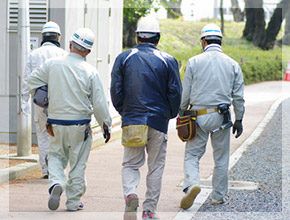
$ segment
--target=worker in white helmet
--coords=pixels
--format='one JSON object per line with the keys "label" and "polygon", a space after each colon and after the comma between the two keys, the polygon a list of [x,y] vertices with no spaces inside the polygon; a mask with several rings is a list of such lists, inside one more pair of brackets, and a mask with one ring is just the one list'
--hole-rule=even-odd
{"label": "worker in white helmet", "polygon": [[[60,43],[61,33],[59,25],[54,22],[50,21],[45,24],[42,29],[42,39],[41,46],[33,51],[28,55],[27,62],[23,78],[22,103],[21,110],[26,114],[30,114],[30,104],[29,106],[30,95],[29,90],[27,84],[27,80],[31,72],[36,68],[45,62],[49,58],[67,55],[67,52],[60,47]],[[48,179],[47,156],[49,146],[48,135],[45,125],[47,120],[47,114],[46,109],[35,104],[34,105],[34,119],[38,145],[39,159],[43,176],[43,178]]]}
{"label": "worker in white helmet", "polygon": [[[86,185],[85,170],[92,143],[92,135],[90,126],[91,116],[93,113],[101,128],[105,139],[105,143],[109,142],[112,122],[109,111],[102,84],[96,69],[85,61],[86,56],[90,53],[94,42],[94,34],[90,29],[84,28],[80,28],[72,35],[70,43],[70,54],[66,56],[50,59],[31,73],[28,81],[29,87],[32,90],[44,85],[48,84],[48,98],[49,96],[47,128],[50,134],[49,141],[48,165],[49,171],[49,191],[50,195],[48,203],[49,210],[55,210],[59,207],[60,197],[65,188],[67,200],[66,205],[68,211],[75,211],[83,209],[84,206],[80,199],[84,194],[86,190]],[[68,180],[66,179],[65,170],[69,162],[70,170],[68,176]]]}
{"label": "worker in white helmet", "polygon": [[[198,129],[196,139],[186,142],[184,166],[184,175],[183,190],[185,194],[180,203],[181,208],[186,209],[190,208],[200,191],[199,161],[205,152],[209,135],[210,136],[213,149],[213,156],[215,165],[212,180],[213,191],[211,197],[211,204],[222,204],[228,189],[228,173],[230,146],[230,127],[233,125],[233,133],[237,132],[236,139],[241,135],[243,130],[242,121],[244,113],[244,84],[242,71],[238,63],[222,52],[221,43],[222,45],[222,34],[220,28],[214,24],[208,24],[202,29],[201,36],[201,43],[204,52],[189,59],[184,76],[181,109],[186,109],[189,107],[196,111]],[[230,116],[230,105],[233,104],[235,116],[235,121],[234,125],[232,124]]]}
{"label": "worker in white helmet", "polygon": [[[124,220],[136,220],[139,201],[137,194],[137,189],[140,179],[140,174],[139,169],[145,164],[145,152],[147,152],[148,171],[146,179],[146,184],[147,188],[143,205],[143,209],[142,220],[159,219],[156,214],[156,209],[161,190],[162,176],[165,164],[167,141],[168,120],[176,116],[180,105],[181,97],[181,85],[178,64],[175,58],[163,52],[159,51],[156,47],[160,38],[160,30],[158,21],[154,18],[146,17],[139,20],[136,31],[138,44],[135,48],[124,52],[119,55],[116,60],[112,71],[111,94],[113,105],[122,117],[123,139],[133,139],[130,146],[123,140],[124,150],[122,176],[123,190],[125,201],[125,207]],[[133,140],[135,135],[141,135],[144,142],[138,143]],[[130,134],[134,132],[134,128],[141,128],[141,132]],[[126,138],[125,131],[129,132]]]}

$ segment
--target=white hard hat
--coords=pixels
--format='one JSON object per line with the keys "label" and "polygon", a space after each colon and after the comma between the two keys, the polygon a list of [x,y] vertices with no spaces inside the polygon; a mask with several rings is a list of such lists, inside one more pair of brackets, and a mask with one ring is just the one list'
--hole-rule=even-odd
{"label": "white hard hat", "polygon": [[151,17],[143,17],[141,18],[140,18],[137,25],[137,29],[136,32],[147,33],[160,33],[160,28],[159,23],[155,18]]}
{"label": "white hard hat", "polygon": [[75,42],[77,44],[85,48],[91,50],[94,42],[95,37],[93,32],[90,29],[86,28],[79,28],[71,37],[71,41]]}
{"label": "white hard hat", "polygon": [[49,33],[56,33],[60,35],[61,35],[60,29],[59,25],[54,22],[50,21],[48,22],[43,26],[42,30],[42,34]]}
{"label": "white hard hat", "polygon": [[216,24],[211,23],[206,25],[205,25],[202,30],[201,33],[201,38],[207,37],[210,36],[216,36],[222,38],[222,33],[220,29]]}

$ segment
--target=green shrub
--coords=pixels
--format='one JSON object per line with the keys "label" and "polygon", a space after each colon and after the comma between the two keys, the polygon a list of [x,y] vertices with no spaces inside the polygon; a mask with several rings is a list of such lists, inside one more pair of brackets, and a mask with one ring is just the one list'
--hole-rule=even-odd
{"label": "green shrub", "polygon": [[[225,22],[225,35],[223,41],[223,52],[238,62],[242,69],[246,85],[247,84],[273,80],[282,80],[288,61],[290,58],[290,47],[276,47],[272,50],[268,51],[264,51],[256,47],[251,43],[241,38],[245,23]],[[160,21],[161,29],[162,32],[160,44],[158,46],[159,49],[168,53],[175,57],[181,65],[180,70],[181,79],[183,79],[184,69],[189,58],[198,54],[201,53],[200,36],[200,32],[203,26],[209,22],[213,22],[219,25],[218,21],[213,20],[209,21],[191,22],[184,21],[180,19],[166,19]]]}

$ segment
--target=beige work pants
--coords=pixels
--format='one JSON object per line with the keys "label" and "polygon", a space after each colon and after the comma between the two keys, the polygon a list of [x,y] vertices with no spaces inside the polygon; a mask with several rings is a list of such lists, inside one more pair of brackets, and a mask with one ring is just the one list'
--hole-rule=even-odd
{"label": "beige work pants", "polygon": [[148,171],[146,179],[146,184],[147,188],[145,198],[143,205],[143,210],[148,210],[154,213],[160,196],[162,181],[162,177],[164,169],[166,156],[167,140],[167,134],[161,132],[149,127],[148,132],[148,142],[147,146],[141,147],[124,147],[123,165],[122,174],[123,192],[125,197],[132,193],[136,193],[140,180],[140,173],[139,169],[144,165],[145,161],[145,150],[147,151],[148,157],[147,161],[148,165]]}
{"label": "beige work pants", "polygon": [[[85,171],[88,158],[91,149],[92,141],[91,131],[88,137],[85,142],[84,140],[85,130],[87,125],[83,125],[79,126],[76,125],[68,126],[57,125],[53,124],[54,137],[50,136],[49,138],[50,142],[50,146],[48,156],[49,182],[49,188],[58,182],[66,191],[67,201],[66,203],[67,209],[73,209],[77,208],[80,204],[80,199],[85,193],[87,184],[86,183]],[[69,162],[70,168],[67,181],[66,177],[65,170]]]}

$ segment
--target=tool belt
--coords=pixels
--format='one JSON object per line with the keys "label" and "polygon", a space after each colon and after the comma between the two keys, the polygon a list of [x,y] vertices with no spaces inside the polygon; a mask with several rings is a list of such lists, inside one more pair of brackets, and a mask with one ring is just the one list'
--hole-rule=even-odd
{"label": "tool belt", "polygon": [[176,127],[179,138],[183,141],[188,141],[193,140],[196,138],[197,134],[196,112],[197,111],[191,110],[182,110],[180,111],[180,115],[177,119],[177,122]]}
{"label": "tool belt", "polygon": [[207,109],[197,110],[196,112],[196,116],[204,115],[216,112],[218,112],[218,109],[216,108],[209,108]]}

